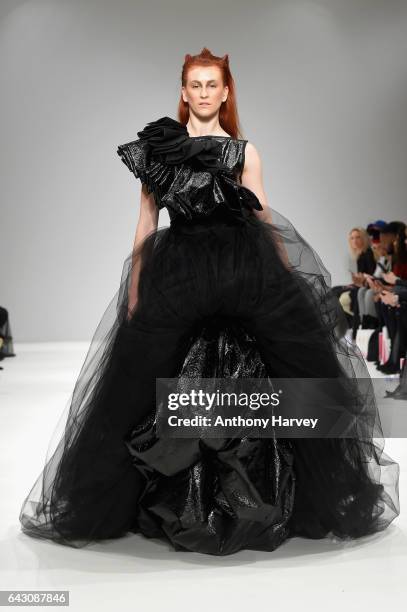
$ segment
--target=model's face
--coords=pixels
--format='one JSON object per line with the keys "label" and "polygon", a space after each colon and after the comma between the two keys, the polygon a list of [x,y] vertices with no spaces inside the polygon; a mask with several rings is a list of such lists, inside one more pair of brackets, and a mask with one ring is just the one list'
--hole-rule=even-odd
{"label": "model's face", "polygon": [[223,85],[221,70],[217,66],[205,67],[196,66],[188,70],[186,87],[182,87],[182,92],[183,100],[189,104],[190,109],[197,117],[206,118],[210,117],[218,113],[221,105],[227,99],[228,91],[228,87]]}
{"label": "model's face", "polygon": [[363,241],[359,231],[353,231],[350,236],[350,243],[352,248],[355,249],[361,249],[363,246]]}

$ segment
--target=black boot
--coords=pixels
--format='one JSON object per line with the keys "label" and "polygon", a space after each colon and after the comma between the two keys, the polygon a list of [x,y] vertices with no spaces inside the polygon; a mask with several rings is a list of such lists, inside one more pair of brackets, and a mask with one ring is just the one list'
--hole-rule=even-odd
{"label": "black boot", "polygon": [[391,397],[394,399],[402,399],[407,400],[407,360],[405,359],[400,375],[400,380],[399,384],[394,391],[386,391],[386,397]]}

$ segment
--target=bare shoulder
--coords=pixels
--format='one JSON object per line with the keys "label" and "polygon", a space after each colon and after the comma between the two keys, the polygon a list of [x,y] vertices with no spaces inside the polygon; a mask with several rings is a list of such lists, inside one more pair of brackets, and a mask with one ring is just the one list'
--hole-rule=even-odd
{"label": "bare shoulder", "polygon": [[245,170],[258,171],[261,169],[261,158],[258,150],[252,142],[248,141],[247,140],[245,148],[245,161],[244,168]]}

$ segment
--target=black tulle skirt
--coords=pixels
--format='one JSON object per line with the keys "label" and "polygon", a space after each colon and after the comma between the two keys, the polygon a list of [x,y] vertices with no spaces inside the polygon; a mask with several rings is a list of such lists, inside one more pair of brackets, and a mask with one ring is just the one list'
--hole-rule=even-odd
{"label": "black tulle skirt", "polygon": [[[76,547],[132,532],[168,540],[175,549],[226,556],[241,549],[273,550],[290,536],[354,538],[385,529],[399,513],[399,465],[386,455],[373,391],[365,397],[374,418],[358,437],[317,438],[243,437],[188,439],[162,439],[156,433],[156,378],[196,377],[239,378],[283,377],[370,379],[366,365],[358,349],[344,338],[346,319],[330,286],[330,276],[317,254],[285,217],[272,209],[273,226],[250,214],[244,223],[234,223],[220,212],[201,222],[176,222],[150,233],[125,260],[119,289],[98,325],[74,389],[48,449],[45,467],[24,502],[19,516],[23,531],[31,536],[48,538]],[[289,267],[282,252],[288,254]]]}

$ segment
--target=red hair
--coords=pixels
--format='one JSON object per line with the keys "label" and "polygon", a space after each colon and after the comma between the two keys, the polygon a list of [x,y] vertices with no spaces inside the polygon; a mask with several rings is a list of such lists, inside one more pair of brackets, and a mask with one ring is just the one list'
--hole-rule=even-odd
{"label": "red hair", "polygon": [[[223,82],[223,86],[228,86],[229,90],[227,100],[221,104],[219,111],[219,122],[222,128],[230,135],[234,138],[242,137],[237,108],[235,87],[234,80],[231,74],[229,66],[229,58],[227,53],[222,57],[214,56],[208,48],[204,47],[198,55],[191,56],[190,54],[185,54],[184,63],[182,69],[181,80],[182,86],[186,87],[188,72],[193,66],[216,66],[220,68]],[[181,124],[186,125],[189,119],[189,105],[183,99],[181,94],[178,106],[178,119]]]}

